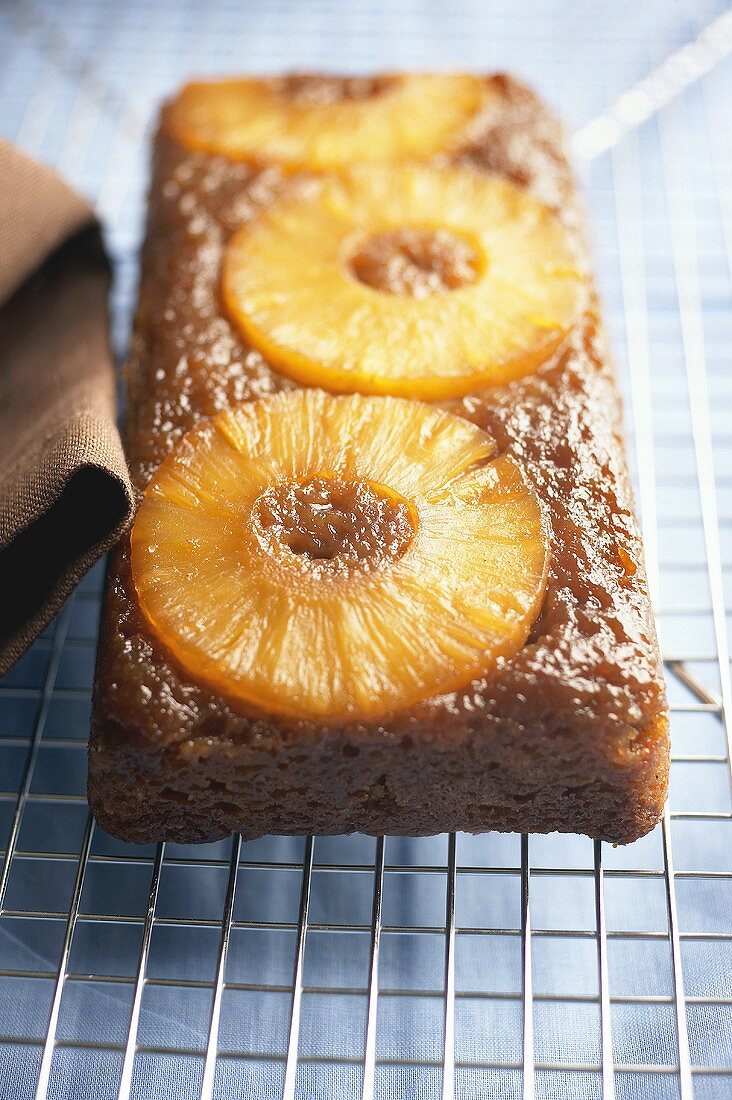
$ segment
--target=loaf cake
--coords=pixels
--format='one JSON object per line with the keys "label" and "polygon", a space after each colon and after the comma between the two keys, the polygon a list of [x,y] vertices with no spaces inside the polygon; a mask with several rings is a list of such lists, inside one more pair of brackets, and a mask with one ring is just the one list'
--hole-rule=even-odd
{"label": "loaf cake", "polygon": [[588,264],[581,215],[558,124],[530,91],[509,77],[423,74],[353,79],[305,76],[191,84],[164,108],[156,143],[138,312],[127,373],[126,447],[141,506],[132,533],[111,554],[99,642],[90,749],[89,801],[102,828],[127,841],[210,841],[236,830],[243,835],[364,832],[420,835],[452,830],[572,831],[623,844],[640,837],[658,821],[667,792],[669,745],[664,684],[621,435],[619,397]]}

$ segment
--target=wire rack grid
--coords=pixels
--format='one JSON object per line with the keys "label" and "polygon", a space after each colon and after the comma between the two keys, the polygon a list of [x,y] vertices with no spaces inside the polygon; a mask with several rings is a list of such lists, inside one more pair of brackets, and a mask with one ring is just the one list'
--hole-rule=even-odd
{"label": "wire rack grid", "polygon": [[127,339],[143,213],[147,127],[157,100],[192,72],[320,67],[352,71],[413,65],[515,70],[538,87],[598,155],[580,165],[590,210],[600,279],[626,397],[629,441],[672,703],[673,765],[669,809],[653,834],[625,850],[578,837],[498,835],[409,838],[269,838],[246,844],[236,837],[206,847],[120,845],[93,825],[84,797],[89,706],[102,571],[94,568],[48,631],[0,685],[0,1092],[1,1098],[327,1098],[668,1098],[716,1100],[732,1097],[732,818],[729,723],[732,707],[726,607],[732,588],[732,373],[732,141],[728,121],[732,74],[724,63],[695,79],[688,50],[666,67],[686,90],[665,106],[658,97],[602,145],[617,99],[718,19],[699,49],[721,55],[723,6],[710,0],[607,5],[460,1],[448,9],[429,3],[253,2],[38,2],[0,8],[0,126],[4,135],[54,165],[98,202],[115,262],[114,333],[121,356]]}

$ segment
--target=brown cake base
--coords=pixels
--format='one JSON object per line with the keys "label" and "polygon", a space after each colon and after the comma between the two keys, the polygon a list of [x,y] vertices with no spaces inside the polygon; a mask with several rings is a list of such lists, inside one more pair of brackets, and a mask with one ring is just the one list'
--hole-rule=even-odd
{"label": "brown cake base", "polygon": [[[526,646],[486,678],[373,724],[328,726],[274,716],[219,697],[190,678],[152,635],[140,612],[130,574],[127,542],[111,556],[99,650],[90,751],[89,799],[101,827],[126,841],[207,841],[236,830],[248,839],[268,833],[434,833],[450,830],[574,831],[624,844],[646,833],[660,817],[667,789],[669,745],[664,686],[620,432],[620,413],[614,374],[593,304],[562,350],[531,377],[451,403],[450,409],[482,426],[519,461],[546,507],[552,562],[543,609]],[[218,292],[222,256],[229,234],[289,183],[276,168],[260,170],[183,149],[166,136],[164,123],[157,142],[140,300],[128,383],[127,448],[138,491],[186,429],[234,403],[292,387],[240,338],[223,314]],[[450,158],[525,185],[559,214],[574,238],[581,263],[585,255],[576,198],[556,123],[531,93],[507,77],[490,77],[488,106],[469,143]]]}

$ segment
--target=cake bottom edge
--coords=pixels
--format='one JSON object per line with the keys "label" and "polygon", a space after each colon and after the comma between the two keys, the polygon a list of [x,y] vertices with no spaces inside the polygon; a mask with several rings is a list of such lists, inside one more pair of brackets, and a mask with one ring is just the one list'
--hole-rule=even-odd
{"label": "cake bottom edge", "polygon": [[422,836],[451,832],[577,833],[616,844],[628,844],[649,832],[661,818],[668,788],[668,741],[664,719],[657,719],[634,743],[644,745],[643,752],[612,758],[600,751],[601,739],[593,746],[570,740],[553,744],[554,752],[497,757],[472,749],[432,745],[404,752],[385,745],[353,759],[332,751],[297,756],[261,755],[241,746],[217,746],[209,755],[178,745],[160,752],[143,751],[118,730],[107,744],[103,735],[94,735],[90,749],[89,803],[99,825],[115,838],[134,843],[169,841],[181,843],[211,842],[236,832],[248,841],[267,835],[328,835],[349,834]]}
{"label": "cake bottom edge", "polygon": [[314,820],[305,827],[289,828],[276,819],[254,821],[246,815],[246,807],[225,822],[218,814],[193,819],[187,814],[161,813],[158,808],[133,820],[108,810],[91,794],[90,803],[98,825],[108,834],[124,842],[136,844],[167,842],[183,844],[211,843],[238,832],[246,842],[270,835],[301,836],[328,836],[358,833],[373,836],[395,836],[418,837],[454,832],[477,834],[493,832],[517,832],[535,834],[563,833],[578,834],[617,845],[627,845],[646,835],[660,820],[663,806],[637,809],[622,817],[617,812],[617,801],[611,814],[606,806],[588,806],[570,802],[551,813],[546,806],[535,806],[521,813],[508,814],[501,808],[480,818],[468,820],[460,814],[437,821],[416,816],[396,818],[385,816],[379,821],[357,822],[344,816],[340,821],[321,822]]}

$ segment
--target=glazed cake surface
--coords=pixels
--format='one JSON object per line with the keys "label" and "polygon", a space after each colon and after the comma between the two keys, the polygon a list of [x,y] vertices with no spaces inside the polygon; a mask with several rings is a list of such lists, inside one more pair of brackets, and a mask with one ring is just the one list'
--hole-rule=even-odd
{"label": "glazed cake surface", "polygon": [[[131,575],[128,539],[111,555],[98,654],[90,751],[89,801],[100,824],[113,835],[133,842],[213,840],[235,830],[248,839],[269,833],[434,833],[451,830],[573,831],[623,844],[645,834],[659,819],[667,791],[669,747],[664,686],[624,451],[615,377],[593,294],[588,308],[558,352],[533,375],[444,405],[484,429],[517,460],[543,503],[549,537],[550,569],[542,610],[523,649],[462,690],[396,712],[377,722],[320,723],[273,715],[214,694],[185,674],[152,633],[139,607]],[[226,317],[220,298],[221,259],[230,236],[292,183],[277,167],[256,168],[207,153],[188,151],[168,135],[164,115],[156,143],[140,296],[127,383],[126,446],[138,492],[188,429],[237,403],[294,387],[249,346]],[[531,92],[506,76],[488,77],[485,109],[462,146],[440,158],[526,186],[558,215],[573,238],[580,264],[587,264],[581,214],[557,123]]]}

